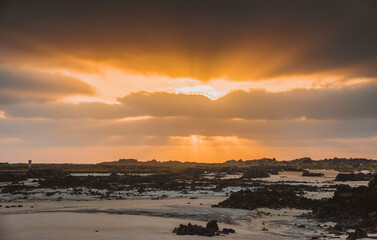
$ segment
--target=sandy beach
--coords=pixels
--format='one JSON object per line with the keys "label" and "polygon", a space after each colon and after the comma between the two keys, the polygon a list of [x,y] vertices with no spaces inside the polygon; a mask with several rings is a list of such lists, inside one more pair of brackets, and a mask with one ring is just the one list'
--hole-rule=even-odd
{"label": "sandy beach", "polygon": [[[90,193],[90,189],[82,187],[78,195],[73,188],[32,188],[26,192],[0,194],[1,199],[0,216],[0,240],[11,240],[70,239],[74,240],[93,239],[204,239],[199,236],[181,236],[172,233],[173,229],[181,224],[186,224],[190,223],[205,226],[208,221],[217,220],[220,228],[231,228],[235,230],[235,234],[216,236],[216,239],[313,239],[346,239],[347,234],[335,235],[325,230],[336,224],[332,222],[321,222],[307,215],[312,211],[293,208],[259,208],[252,210],[212,207],[220,202],[224,201],[234,191],[238,191],[244,188],[240,186],[231,186],[219,191],[212,187],[205,190],[193,190],[185,192],[174,190],[155,190],[146,188],[142,193],[136,190],[115,191],[106,199],[102,199]],[[331,198],[334,194],[334,186],[345,184],[353,186],[364,186],[368,183],[364,181],[338,182],[334,180],[339,172],[331,170],[315,170],[311,172],[321,172],[325,174],[320,177],[303,177],[301,172],[287,171],[280,172],[267,178],[255,179],[265,186],[301,186],[308,189],[302,193],[307,197],[312,199]],[[34,179],[28,179],[19,183],[25,186],[38,186]],[[221,179],[232,179],[233,175],[224,174]],[[202,176],[204,180],[213,176],[209,174]],[[90,177],[90,173],[80,175]],[[12,183],[3,183],[4,186]],[[120,195],[125,198],[118,199]]]}
{"label": "sandy beach", "polygon": [[352,1],[284,0],[0,0],[0,240],[197,240],[201,239],[310,240],[340,240],[377,239],[377,0]]}
{"label": "sandy beach", "polygon": [[[188,223],[205,225],[207,221],[201,221],[196,219],[212,217],[219,220],[219,226],[232,228],[236,230],[236,234],[217,237],[217,239],[295,239],[299,235],[311,234],[310,230],[288,233],[293,226],[294,222],[290,222],[292,216],[299,213],[292,210],[284,209],[275,212],[275,216],[282,214],[283,216],[276,219],[272,216],[268,216],[258,211],[251,212],[244,210],[227,209],[223,211],[209,206],[221,199],[169,199],[167,200],[146,200],[82,201],[78,202],[70,201],[24,203],[22,208],[2,208],[0,213],[1,231],[2,240],[41,239],[74,239],[155,239],[204,239],[199,236],[178,236],[172,233],[173,228],[182,223]],[[260,231],[264,227],[272,229],[268,232]],[[275,221],[280,221],[279,225],[273,226]],[[274,212],[265,208],[264,211]],[[304,223],[304,220],[296,223]],[[223,222],[232,222],[227,224]],[[284,236],[289,234],[292,236]]]}

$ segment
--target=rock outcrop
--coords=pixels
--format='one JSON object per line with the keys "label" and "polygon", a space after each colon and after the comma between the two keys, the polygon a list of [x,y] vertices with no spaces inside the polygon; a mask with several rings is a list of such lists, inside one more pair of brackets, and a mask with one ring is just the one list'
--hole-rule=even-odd
{"label": "rock outcrop", "polygon": [[225,228],[224,227],[222,231],[219,231],[219,226],[218,228],[217,220],[212,220],[207,223],[205,227],[199,225],[188,223],[188,225],[180,224],[179,228],[174,228],[173,233],[177,234],[178,235],[195,235],[211,237],[215,236],[219,236],[220,234],[224,234],[235,233],[235,230],[230,228]]}
{"label": "rock outcrop", "polygon": [[314,173],[307,170],[303,170],[302,176],[313,177],[322,177],[325,175],[322,173]]}
{"label": "rock outcrop", "polygon": [[335,222],[338,224],[337,228],[343,230],[347,229],[366,228],[375,229],[377,226],[377,188],[373,187],[360,186],[360,187],[353,188],[347,185],[339,185],[333,197],[320,203],[320,204],[313,208],[313,214],[318,218],[322,220]]}
{"label": "rock outcrop", "polygon": [[278,209],[281,208],[288,208],[309,209],[313,208],[320,201],[310,199],[297,195],[295,191],[291,189],[280,189],[277,187],[271,188],[267,187],[263,187],[255,190],[256,191],[246,190],[242,190],[238,192],[232,193],[229,198],[221,202],[217,205],[214,205],[214,207],[230,208],[235,208],[251,210],[262,207]]}
{"label": "rock outcrop", "polygon": [[352,173],[347,174],[345,173],[340,173],[336,176],[335,181],[369,181],[369,180],[372,176],[372,174],[371,173],[367,174],[361,173],[356,173],[358,174]]}

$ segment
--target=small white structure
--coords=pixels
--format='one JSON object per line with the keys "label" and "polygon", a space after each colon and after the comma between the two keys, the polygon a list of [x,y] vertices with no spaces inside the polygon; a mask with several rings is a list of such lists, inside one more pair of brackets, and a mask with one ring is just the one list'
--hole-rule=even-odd
{"label": "small white structure", "polygon": [[32,160],[28,160],[28,170],[31,170],[32,168]]}

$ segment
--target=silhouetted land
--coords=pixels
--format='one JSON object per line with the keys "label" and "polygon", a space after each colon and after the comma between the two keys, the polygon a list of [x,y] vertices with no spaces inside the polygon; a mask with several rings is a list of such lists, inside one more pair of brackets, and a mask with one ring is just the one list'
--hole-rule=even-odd
{"label": "silhouetted land", "polygon": [[[376,177],[377,161],[359,158],[353,159],[336,158],[332,159],[315,160],[304,158],[287,161],[279,161],[265,158],[257,160],[232,160],[221,163],[204,163],[169,161],[161,162],[155,160],[143,162],[132,159],[121,159],[117,161],[94,164],[34,164],[29,171],[26,164],[0,164],[0,201],[4,207],[18,207],[20,202],[78,200],[125,200],[139,198],[154,200],[174,198],[181,199],[189,199],[224,197],[212,206],[220,209],[229,208],[243,209],[253,211],[262,208],[276,209],[291,208],[309,211],[302,217],[321,222],[335,222],[334,226],[317,227],[333,235],[342,234],[349,229],[357,229],[357,234],[377,233],[377,189]],[[175,233],[190,234],[193,227],[195,234],[203,235],[220,235],[220,231],[207,231],[206,228],[194,225],[183,226]],[[145,210],[139,211],[130,209],[122,214],[142,215],[157,214]],[[192,218],[204,221],[210,221],[204,215],[181,215],[180,218]],[[327,172],[335,174],[330,177],[321,172]],[[227,218],[223,222],[231,224],[234,223]],[[216,216],[221,220],[221,214]],[[364,169],[368,172],[359,172]],[[294,178],[287,179],[290,175]]]}
{"label": "silhouetted land", "polygon": [[[362,158],[338,158],[315,160],[306,157],[298,159],[286,161],[278,161],[274,159],[267,158],[251,160],[231,160],[221,163],[204,163],[190,162],[168,161],[158,161],[154,160],[148,161],[139,161],[135,159],[119,159],[118,161],[106,162],[95,164],[47,164],[33,163],[33,170],[59,170],[64,172],[77,173],[124,173],[178,173],[188,171],[194,171],[198,172],[203,171],[232,173],[233,172],[242,172],[251,167],[261,167],[265,168],[270,167],[272,172],[274,170],[297,170],[301,171],[304,169],[331,169],[343,172],[350,172],[358,170],[373,170],[377,169],[377,160],[366,159]],[[7,163],[0,163],[0,172],[8,171],[23,172],[27,172],[27,163],[21,163],[11,164]]]}

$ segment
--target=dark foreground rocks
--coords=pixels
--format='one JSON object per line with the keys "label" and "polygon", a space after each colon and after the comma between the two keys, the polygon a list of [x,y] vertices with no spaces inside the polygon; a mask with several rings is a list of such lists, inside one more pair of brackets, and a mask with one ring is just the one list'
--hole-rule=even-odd
{"label": "dark foreground rocks", "polygon": [[369,181],[369,186],[351,187],[347,185],[339,185],[336,190],[332,198],[319,200],[313,200],[300,196],[296,190],[287,188],[267,186],[263,188],[259,188],[254,190],[243,190],[231,194],[229,198],[212,207],[235,208],[250,210],[263,207],[276,209],[283,208],[312,209],[312,216],[320,221],[333,222],[337,224],[329,230],[335,233],[343,232],[349,229],[357,229],[351,239],[360,235],[362,228],[368,232],[377,232],[377,181],[375,177]]}
{"label": "dark foreground rocks", "polygon": [[279,174],[279,172],[284,170],[283,168],[279,167],[275,167],[269,166],[271,167],[265,166],[267,167],[251,167],[247,168],[244,170],[244,174],[242,178],[246,179],[255,178],[267,178],[271,176],[269,175],[275,175]]}
{"label": "dark foreground rocks", "polygon": [[325,175],[322,173],[314,173],[307,170],[303,170],[302,176],[313,177],[322,177]]}
{"label": "dark foreground rocks", "polygon": [[14,182],[23,181],[27,179],[27,177],[25,173],[19,173],[5,172],[1,172],[0,175],[0,182]]}
{"label": "dark foreground rocks", "polygon": [[376,231],[377,223],[377,188],[373,187],[360,186],[360,187],[353,188],[347,185],[339,185],[333,197],[325,201],[313,208],[313,212],[314,216],[321,220],[328,221],[332,221],[337,223],[337,228],[341,230],[362,228],[367,229],[370,231]]}
{"label": "dark foreground rocks", "polygon": [[243,178],[268,178],[270,175],[267,169],[257,168],[247,168],[243,176]]}
{"label": "dark foreground rocks", "polygon": [[229,208],[237,208],[241,209],[252,210],[263,207],[276,209],[285,208],[311,209],[320,202],[319,201],[310,199],[297,195],[295,191],[291,189],[281,189],[280,190],[278,186],[273,188],[267,187],[259,188],[254,191],[248,190],[242,190],[238,192],[232,193],[229,198],[221,202],[217,205],[212,206],[214,207]]}
{"label": "dark foreground rocks", "polygon": [[372,176],[372,174],[370,173],[366,174],[362,173],[356,173],[358,174],[352,173],[340,173],[336,176],[335,181],[369,181],[369,180]]}
{"label": "dark foreground rocks", "polygon": [[220,234],[224,234],[235,233],[235,230],[234,230],[230,228],[225,228],[224,227],[222,231],[220,231],[216,220],[212,220],[207,223],[206,227],[205,227],[198,225],[193,225],[190,223],[187,225],[180,224],[179,228],[174,228],[173,233],[175,233],[178,235],[195,235],[212,237],[215,236],[219,236]]}
{"label": "dark foreground rocks", "polygon": [[353,240],[365,238],[368,238],[368,234],[362,229],[358,228],[354,230],[356,231],[354,232],[349,234],[347,238],[347,240]]}

